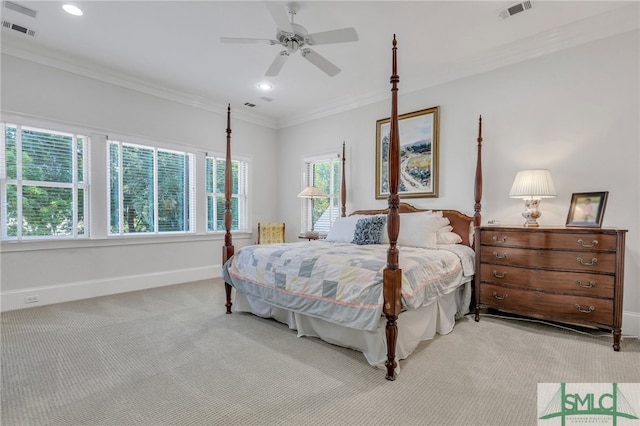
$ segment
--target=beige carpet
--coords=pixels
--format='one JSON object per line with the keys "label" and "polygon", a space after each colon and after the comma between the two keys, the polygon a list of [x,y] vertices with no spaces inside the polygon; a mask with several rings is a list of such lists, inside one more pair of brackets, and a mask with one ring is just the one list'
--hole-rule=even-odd
{"label": "beige carpet", "polygon": [[2,313],[2,359],[2,425],[313,425],[537,425],[537,382],[640,382],[640,342],[636,339],[623,339],[621,353],[611,350],[611,337],[602,332],[592,332],[596,337],[541,324],[483,316],[478,324],[469,317],[459,320],[453,332],[422,344],[408,360],[401,362],[402,371],[395,383],[384,380],[384,371],[369,366],[361,353],[336,347],[312,338],[297,338],[295,332],[278,323],[244,314],[224,315],[223,285],[220,280],[191,283],[88,300]]}

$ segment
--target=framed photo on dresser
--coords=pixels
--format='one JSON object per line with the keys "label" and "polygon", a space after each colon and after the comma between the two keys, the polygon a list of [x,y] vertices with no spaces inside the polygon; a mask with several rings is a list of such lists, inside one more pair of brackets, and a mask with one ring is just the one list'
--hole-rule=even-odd
{"label": "framed photo on dresser", "polygon": [[607,200],[608,192],[603,192],[573,193],[571,203],[568,214],[566,224],[567,227],[601,227]]}

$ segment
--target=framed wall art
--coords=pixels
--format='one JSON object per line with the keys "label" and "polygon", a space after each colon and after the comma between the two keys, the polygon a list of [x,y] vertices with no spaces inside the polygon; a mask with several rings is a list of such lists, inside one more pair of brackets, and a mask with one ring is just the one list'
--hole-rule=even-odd
{"label": "framed wall art", "polygon": [[566,224],[567,227],[601,227],[607,200],[608,192],[589,192],[587,193],[573,193],[571,203],[568,214]]}
{"label": "framed wall art", "polygon": [[[397,116],[399,134],[401,175],[399,189],[400,198],[421,198],[438,197],[439,151],[439,107],[438,106]],[[376,120],[376,199],[388,198],[389,193],[389,162],[390,118]]]}

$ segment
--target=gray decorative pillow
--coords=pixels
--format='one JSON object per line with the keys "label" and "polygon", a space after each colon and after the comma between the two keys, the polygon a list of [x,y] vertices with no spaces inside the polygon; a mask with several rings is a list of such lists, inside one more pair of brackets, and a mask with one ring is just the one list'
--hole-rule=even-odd
{"label": "gray decorative pillow", "polygon": [[377,244],[381,244],[386,223],[386,216],[371,216],[373,217],[364,218],[357,220],[356,226],[352,243],[360,245]]}

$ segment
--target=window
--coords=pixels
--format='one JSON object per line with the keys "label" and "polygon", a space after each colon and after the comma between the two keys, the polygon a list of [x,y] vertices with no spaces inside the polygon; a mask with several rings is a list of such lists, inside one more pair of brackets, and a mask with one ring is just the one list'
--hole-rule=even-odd
{"label": "window", "polygon": [[57,238],[73,238],[86,237],[88,230],[85,221],[88,216],[87,176],[86,163],[88,137],[80,135],[18,125],[3,123],[0,144],[0,171],[1,217],[2,239]]}
{"label": "window", "polygon": [[325,233],[329,231],[335,219],[339,216],[341,181],[341,159],[339,154],[332,158],[328,158],[306,159],[304,165],[305,169],[304,178],[304,186],[315,186],[319,188],[327,194],[330,198],[325,198],[303,199],[302,222],[303,230],[313,230]]}
{"label": "window", "polygon": [[110,235],[153,233],[190,232],[194,230],[194,198],[193,154],[115,141],[108,141],[108,168]]}
{"label": "window", "polygon": [[[23,241],[27,240],[88,238],[92,236],[99,239],[106,236],[203,234],[207,231],[217,232],[225,230],[225,161],[221,155],[197,156],[194,150],[161,143],[120,140],[109,140],[106,136],[97,134],[89,141],[92,130],[61,126],[56,123],[34,121],[31,125],[0,123],[0,239]],[[249,230],[248,172],[249,164],[247,159],[237,158],[232,161],[232,230]],[[92,159],[106,166],[106,173],[101,166],[90,170],[90,151],[93,146]],[[4,119],[14,123],[21,123],[21,117]],[[196,200],[196,190],[203,196]],[[95,190],[90,191],[89,178]]]}
{"label": "window", "polygon": [[[206,157],[206,183],[207,205],[207,227],[208,231],[225,231],[225,177],[226,161],[224,158]],[[248,171],[248,162],[243,160],[232,160],[232,179],[231,198],[232,219],[231,230],[241,230],[248,229],[248,209],[247,205]]]}

